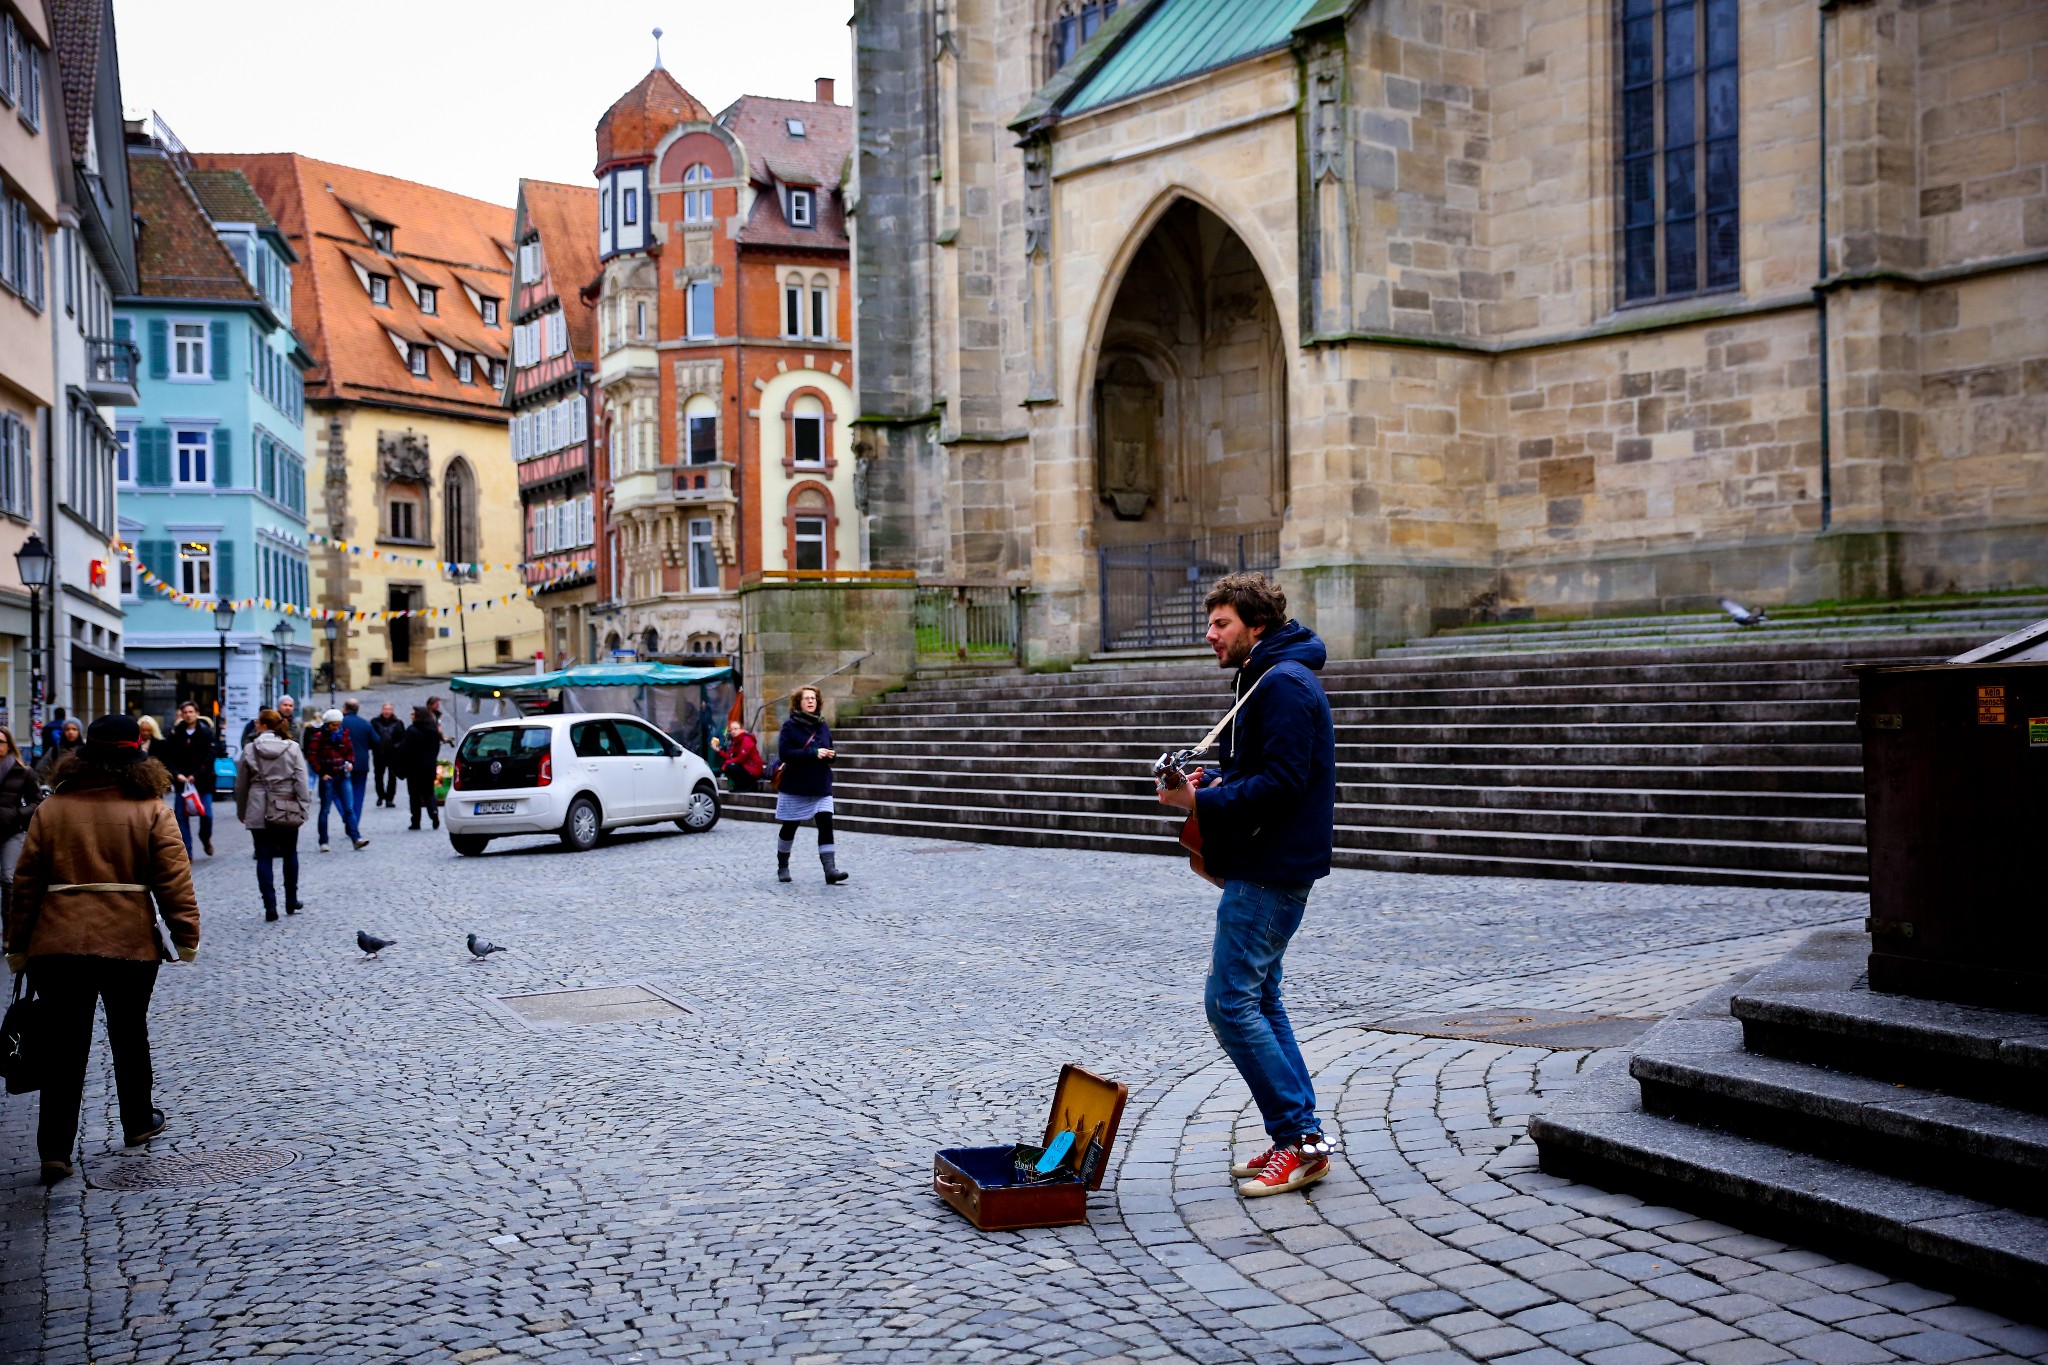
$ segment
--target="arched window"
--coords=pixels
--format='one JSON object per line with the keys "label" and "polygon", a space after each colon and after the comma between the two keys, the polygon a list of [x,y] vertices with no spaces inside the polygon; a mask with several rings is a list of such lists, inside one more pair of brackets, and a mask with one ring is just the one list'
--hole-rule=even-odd
{"label": "arched window", "polygon": [[716,655],[722,652],[722,639],[718,634],[709,632],[696,632],[688,636],[686,644],[687,653],[694,656]]}
{"label": "arched window", "polygon": [[720,456],[718,436],[718,418],[719,406],[716,400],[707,395],[697,394],[689,398],[684,406],[685,417],[687,460],[689,464],[698,465],[716,462]]}
{"label": "arched window", "polygon": [[713,173],[707,165],[700,163],[686,169],[683,176],[684,190],[684,222],[689,223],[709,223],[713,218],[713,191],[707,188],[691,188],[706,184],[713,179]]}
{"label": "arched window", "polygon": [[788,338],[800,338],[804,336],[805,306],[804,280],[800,273],[792,272],[783,281],[783,335]]}
{"label": "arched window", "polygon": [[816,388],[806,387],[795,390],[787,401],[784,411],[785,435],[783,462],[785,473],[793,476],[800,469],[822,470],[828,479],[836,467],[836,444],[835,416],[825,395]]}
{"label": "arched window", "polygon": [[1118,0],[1061,0],[1054,7],[1050,23],[1049,44],[1050,71],[1056,72],[1072,59],[1079,49],[1117,9]]}
{"label": "arched window", "polygon": [[830,302],[831,282],[827,275],[820,273],[813,275],[810,282],[808,305],[809,309],[809,336],[815,339],[829,339],[832,334],[832,311]]}
{"label": "arched window", "polygon": [[815,480],[807,480],[791,488],[785,511],[786,559],[789,568],[800,571],[815,571],[836,569],[836,537],[838,521],[830,489]]}
{"label": "arched window", "polygon": [[616,654],[622,647],[622,639],[618,631],[612,631],[606,636],[605,649],[608,656]]}
{"label": "arched window", "polygon": [[444,477],[443,528],[442,547],[443,559],[457,563],[475,562],[479,557],[478,514],[474,475],[466,460],[458,457],[449,464]]}
{"label": "arched window", "polygon": [[659,634],[657,628],[651,625],[645,630],[642,642],[642,652],[649,657],[659,653]]}

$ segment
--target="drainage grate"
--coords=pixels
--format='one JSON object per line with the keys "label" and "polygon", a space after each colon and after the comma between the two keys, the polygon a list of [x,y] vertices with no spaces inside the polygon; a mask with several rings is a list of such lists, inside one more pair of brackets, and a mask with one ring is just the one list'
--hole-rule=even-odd
{"label": "drainage grate", "polygon": [[502,996],[497,999],[527,1025],[540,1029],[620,1022],[636,1022],[689,1015],[688,1008],[640,983],[629,984]]}
{"label": "drainage grate", "polygon": [[117,1160],[105,1165],[92,1165],[88,1170],[88,1183],[96,1188],[133,1191],[178,1189],[244,1180],[284,1168],[296,1162],[298,1153],[281,1149],[233,1148],[205,1152],[151,1156],[133,1160]]}
{"label": "drainage grate", "polygon": [[1654,1021],[1618,1016],[1535,1009],[1498,1008],[1469,1010],[1446,1015],[1402,1018],[1373,1025],[1380,1030],[1556,1049],[1590,1049],[1626,1045],[1648,1029]]}

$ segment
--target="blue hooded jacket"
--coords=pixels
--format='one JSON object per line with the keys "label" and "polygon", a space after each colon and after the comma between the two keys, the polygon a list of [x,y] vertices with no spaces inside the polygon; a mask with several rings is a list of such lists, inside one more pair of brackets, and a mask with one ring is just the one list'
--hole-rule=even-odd
{"label": "blue hooded jacket", "polygon": [[1327,696],[1315,673],[1327,660],[1327,648],[1313,632],[1290,619],[1261,638],[1238,673],[1236,696],[1258,686],[1220,738],[1220,780],[1197,791],[1197,810],[1207,872],[1218,879],[1277,883],[1307,883],[1328,875],[1331,869],[1336,773],[1333,718]]}

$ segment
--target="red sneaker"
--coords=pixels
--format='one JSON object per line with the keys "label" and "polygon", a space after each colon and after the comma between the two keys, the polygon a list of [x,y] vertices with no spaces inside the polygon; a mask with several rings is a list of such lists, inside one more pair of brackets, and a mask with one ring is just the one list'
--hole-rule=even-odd
{"label": "red sneaker", "polygon": [[1243,1178],[1258,1175],[1272,1159],[1278,1149],[1270,1146],[1265,1150],[1243,1162],[1234,1163],[1231,1168],[1231,1173],[1234,1177]]}
{"label": "red sneaker", "polygon": [[1302,1189],[1327,1175],[1330,1162],[1326,1155],[1306,1155],[1294,1145],[1271,1153],[1256,1176],[1239,1185],[1239,1193],[1245,1197],[1260,1197]]}

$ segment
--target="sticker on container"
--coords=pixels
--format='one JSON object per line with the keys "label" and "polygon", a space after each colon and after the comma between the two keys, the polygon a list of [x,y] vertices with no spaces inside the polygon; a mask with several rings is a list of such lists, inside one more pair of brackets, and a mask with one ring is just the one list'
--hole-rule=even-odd
{"label": "sticker on container", "polygon": [[2048,748],[2048,716],[2029,718],[2027,725],[2029,746]]}
{"label": "sticker on container", "polygon": [[2006,690],[2003,686],[1987,685],[1977,687],[1977,722],[1982,725],[2003,725],[2007,722]]}

